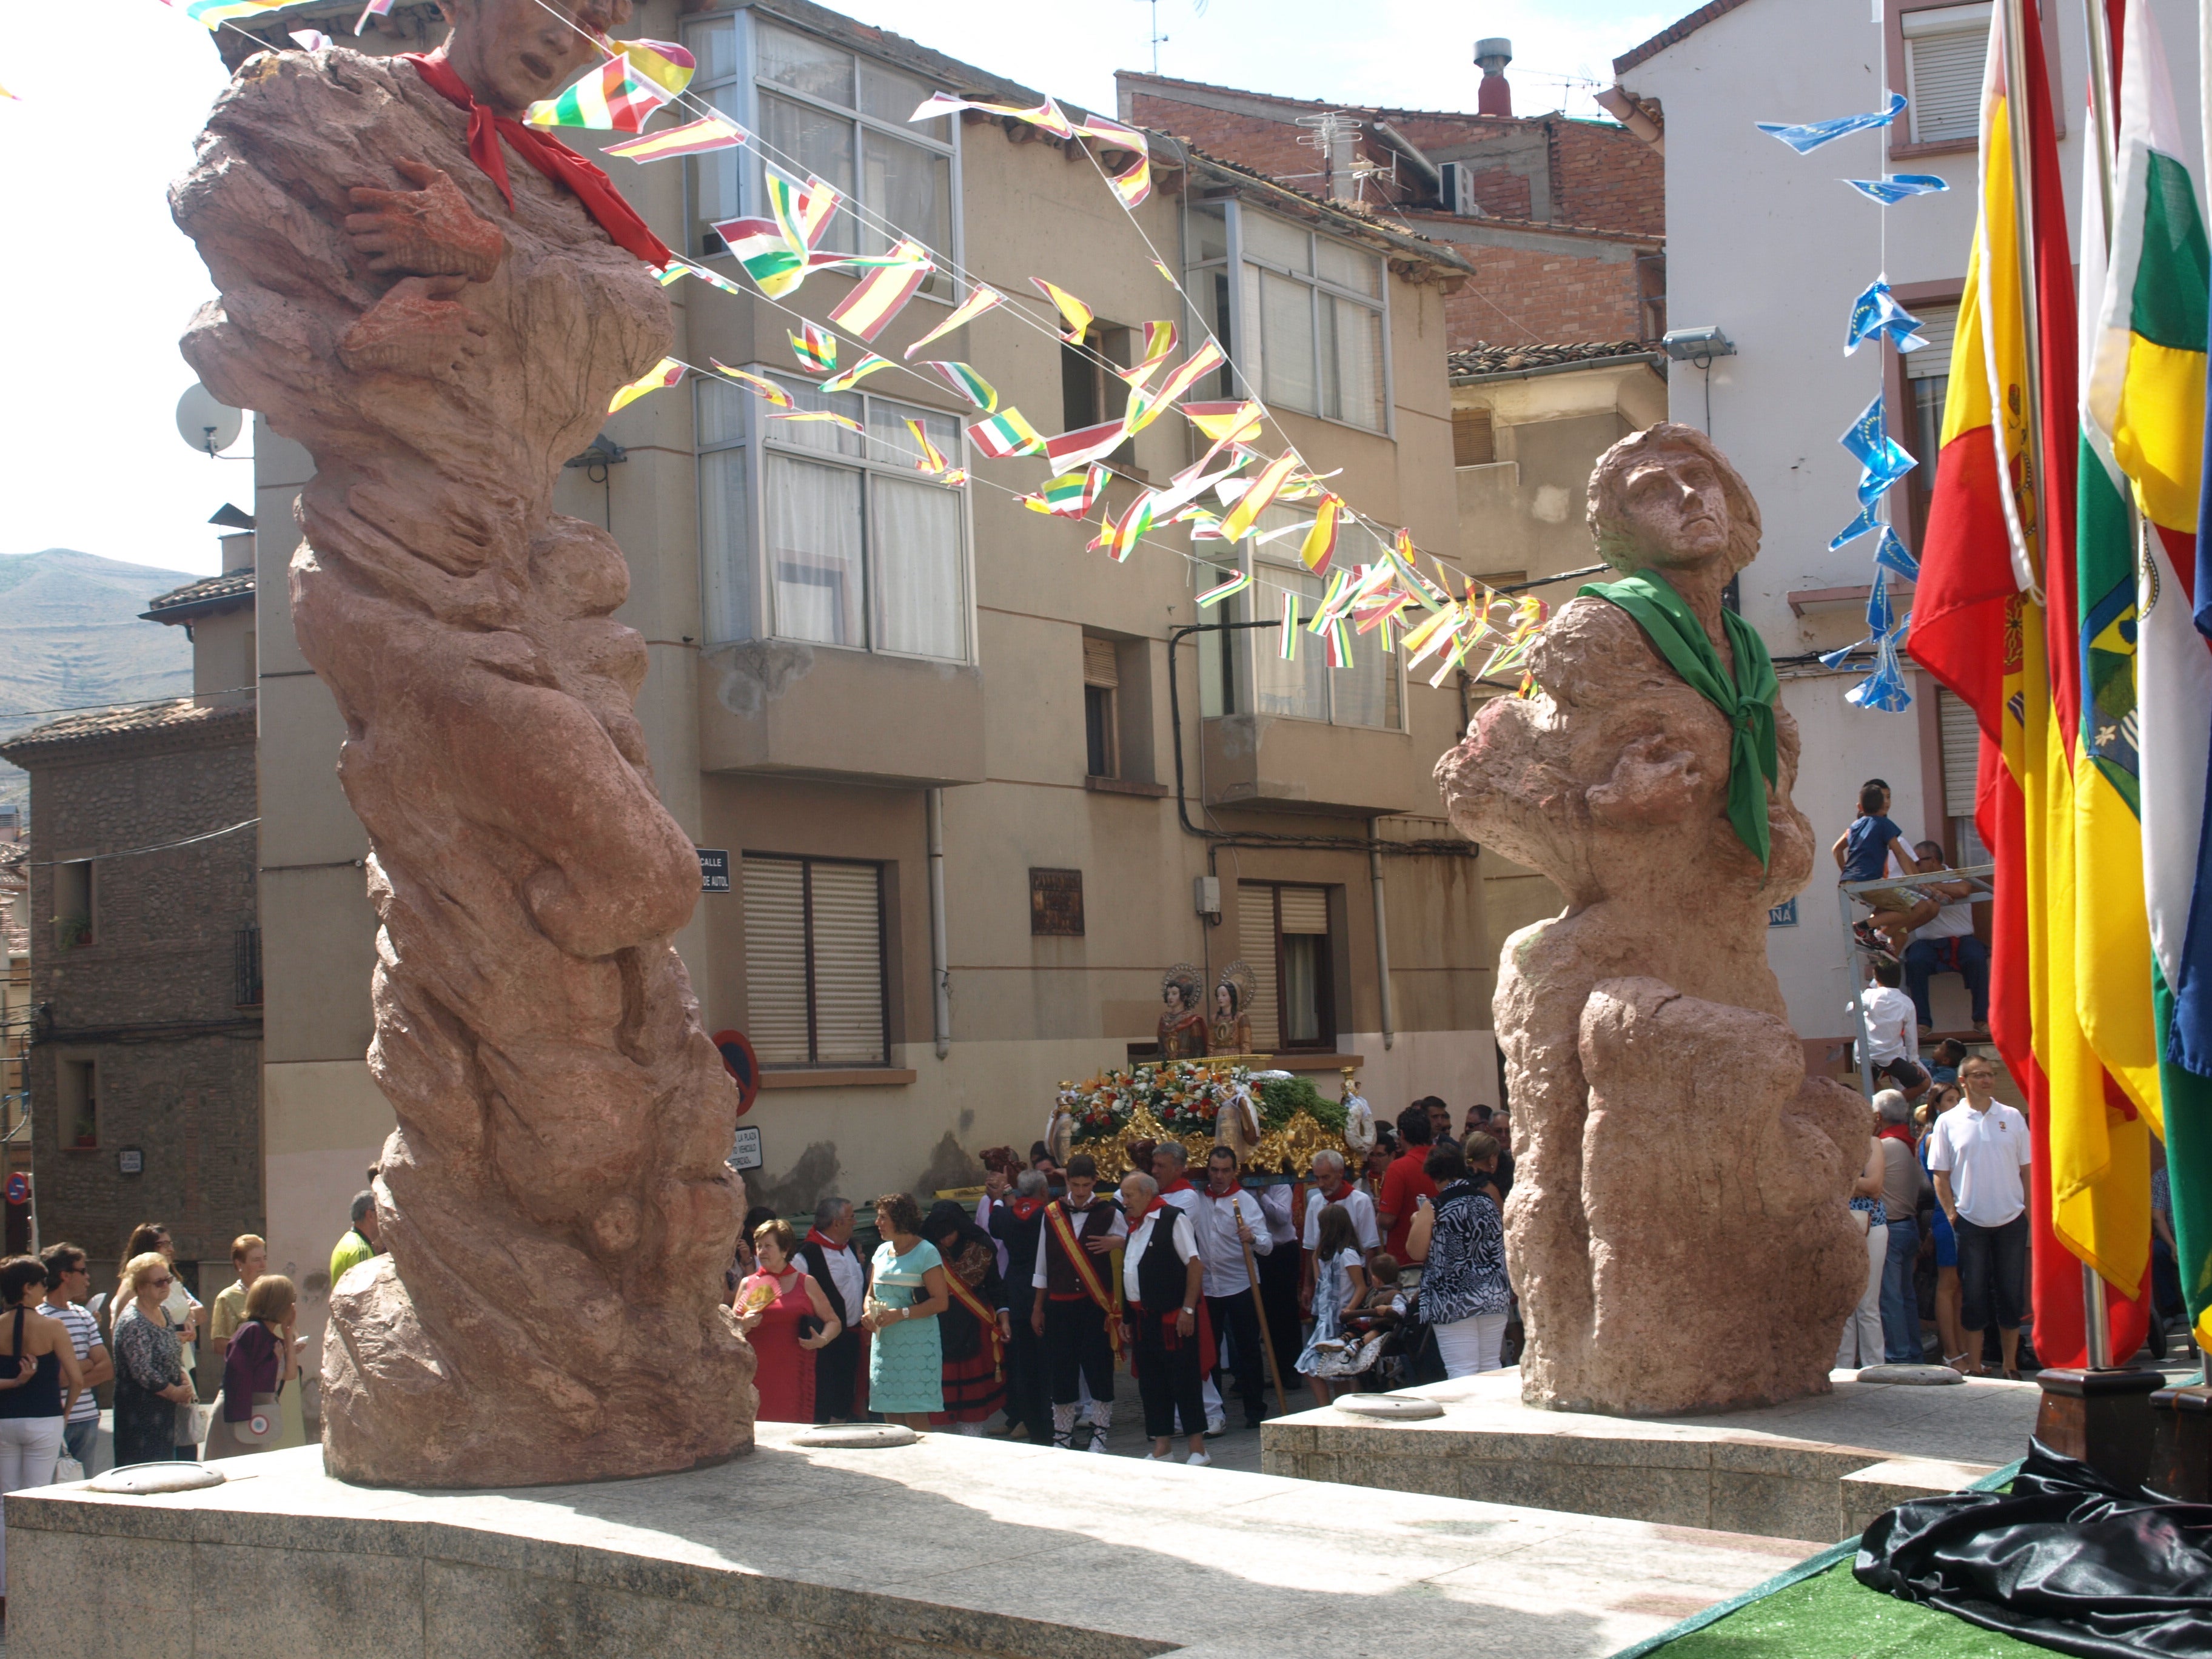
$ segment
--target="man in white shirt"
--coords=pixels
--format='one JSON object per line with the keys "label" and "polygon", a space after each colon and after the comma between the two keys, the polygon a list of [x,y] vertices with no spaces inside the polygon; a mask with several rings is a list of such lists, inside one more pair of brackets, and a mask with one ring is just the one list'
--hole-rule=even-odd
{"label": "man in white shirt", "polygon": [[1088,1153],[1074,1153],[1066,1161],[1065,1196],[1045,1206],[1031,1285],[1038,1293],[1031,1316],[1031,1330],[1040,1340],[1047,1368],[1053,1413],[1053,1445],[1070,1449],[1081,1389],[1087,1385],[1091,1400],[1091,1453],[1106,1454],[1114,1395],[1115,1358],[1109,1335],[1119,1340],[1107,1257],[1128,1229],[1117,1203],[1096,1192],[1096,1161]]}
{"label": "man in white shirt", "polygon": [[1927,1150],[1936,1192],[1956,1238],[1963,1327],[1975,1352],[1993,1313],[1999,1332],[2005,1376],[2017,1376],[2017,1352],[2029,1243],[2026,1183],[2033,1154],[2027,1121],[2014,1108],[1995,1100],[1991,1091],[1997,1073],[1990,1059],[1972,1054],[1959,1068],[1965,1103],[1939,1116],[1930,1133]]}
{"label": "man in white shirt", "polygon": [[[1944,902],[1936,919],[1916,929],[1904,956],[1905,981],[1923,1030],[1933,1030],[1934,1021],[1928,982],[1935,973],[1959,972],[1970,994],[1972,1020],[1978,1031],[1987,1032],[1990,956],[1988,945],[1976,934],[1973,907],[1992,902],[1983,883],[1972,879],[1929,886],[1921,890]],[[1923,842],[1916,848],[1923,871],[1943,868],[1942,848],[1934,842]]]}
{"label": "man in white shirt", "polygon": [[801,1261],[827,1296],[842,1327],[839,1337],[813,1352],[817,1422],[840,1423],[852,1419],[856,1411],[858,1367],[863,1352],[860,1323],[866,1292],[867,1267],[851,1241],[854,1228],[854,1205],[848,1200],[831,1194],[817,1201],[814,1224],[799,1247]]}
{"label": "man in white shirt", "polygon": [[1863,1010],[1870,1067],[1876,1077],[1888,1076],[1909,1101],[1917,1101],[1928,1090],[1930,1078],[1918,1062],[1918,1024],[1911,1000],[1901,990],[1902,968],[1895,960],[1876,959],[1873,967],[1875,983],[1862,988],[1856,1006],[1850,1006],[1856,1018]]}
{"label": "man in white shirt", "polygon": [[1131,1172],[1119,1188],[1126,1217],[1135,1218],[1124,1253],[1125,1335],[1134,1356],[1146,1432],[1153,1442],[1151,1461],[1173,1461],[1170,1444],[1179,1414],[1187,1437],[1188,1465],[1204,1467],[1212,1462],[1205,1449],[1200,1396],[1199,1309],[1204,1270],[1189,1220],[1181,1209],[1160,1200],[1156,1181],[1139,1172]]}
{"label": "man in white shirt", "polygon": [[1381,1247],[1381,1237],[1371,1198],[1347,1179],[1347,1163],[1342,1155],[1327,1149],[1315,1154],[1312,1165],[1316,1185],[1307,1192],[1301,1242],[1303,1246],[1300,1285],[1301,1310],[1310,1311],[1315,1284],[1314,1251],[1317,1250],[1321,1213],[1329,1204],[1340,1204],[1348,1211],[1361,1251],[1370,1256]]}
{"label": "man in white shirt", "polygon": [[1208,1182],[1194,1215],[1195,1239],[1203,1264],[1204,1290],[1213,1330],[1226,1334],[1248,1428],[1257,1429],[1265,1413],[1266,1364],[1255,1294],[1245,1254],[1248,1248],[1257,1256],[1269,1254],[1273,1244],[1258,1200],[1242,1188],[1237,1157],[1231,1148],[1216,1145],[1208,1158]]}
{"label": "man in white shirt", "polygon": [[[1196,1216],[1202,1200],[1199,1189],[1187,1179],[1187,1152],[1180,1142],[1163,1139],[1153,1152],[1153,1172],[1161,1201],[1176,1207],[1193,1220],[1194,1232]],[[1220,1338],[1218,1329],[1212,1332],[1216,1352],[1206,1356],[1200,1367],[1200,1396],[1205,1419],[1204,1433],[1210,1437],[1226,1431],[1223,1401],[1213,1376]]]}

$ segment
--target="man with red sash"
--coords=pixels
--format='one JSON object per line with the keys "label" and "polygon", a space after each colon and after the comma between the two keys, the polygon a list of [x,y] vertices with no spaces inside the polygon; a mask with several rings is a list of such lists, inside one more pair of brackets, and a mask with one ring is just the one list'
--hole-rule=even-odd
{"label": "man with red sash", "polygon": [[1042,1293],[1031,1315],[1031,1330],[1042,1340],[1052,1399],[1054,1446],[1071,1449],[1080,1382],[1087,1382],[1093,1402],[1091,1452],[1104,1454],[1111,1420],[1115,1365],[1121,1342],[1120,1316],[1109,1285],[1107,1255],[1127,1231],[1126,1219],[1114,1201],[1096,1194],[1097,1165],[1090,1154],[1076,1153],[1066,1161],[1066,1194],[1045,1207],[1031,1283]]}
{"label": "man with red sash", "polygon": [[1200,1428],[1199,1321],[1203,1269],[1188,1218],[1161,1199],[1154,1179],[1133,1171],[1121,1184],[1121,1200],[1131,1229],[1124,1259],[1124,1286],[1128,1316],[1123,1334],[1131,1343],[1147,1436],[1152,1439],[1152,1461],[1174,1461],[1170,1443],[1179,1413],[1188,1437],[1188,1464],[1202,1467],[1210,1464]]}

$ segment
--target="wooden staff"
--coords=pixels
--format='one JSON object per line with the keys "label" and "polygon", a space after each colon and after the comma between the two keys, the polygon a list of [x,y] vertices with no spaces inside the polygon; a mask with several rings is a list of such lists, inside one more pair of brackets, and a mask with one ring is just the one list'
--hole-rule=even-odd
{"label": "wooden staff", "polygon": [[1239,1237],[1249,1278],[1267,1368],[1277,1394],[1281,1414],[1289,1415],[1286,1394],[1267,1325],[1259,1274],[1253,1249],[1243,1227],[1241,1209],[1235,1212],[1239,1224]]}

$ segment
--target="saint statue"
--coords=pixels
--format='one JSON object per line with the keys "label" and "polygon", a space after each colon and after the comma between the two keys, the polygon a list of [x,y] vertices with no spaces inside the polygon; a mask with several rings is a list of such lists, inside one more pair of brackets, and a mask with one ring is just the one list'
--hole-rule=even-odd
{"label": "saint statue", "polygon": [[1078,1097],[1073,1081],[1063,1080],[1048,1121],[1043,1141],[1055,1169],[1064,1169],[1072,1151],[1074,1121],[1073,1107]]}
{"label": "saint statue", "polygon": [[1241,960],[1229,963],[1221,970],[1214,992],[1214,1009],[1208,1037],[1209,1056],[1248,1055],[1254,1053],[1251,1023],[1248,1009],[1255,979],[1250,968]]}
{"label": "saint statue", "polygon": [[1346,1109],[1346,1119],[1344,1137],[1354,1170],[1359,1169],[1376,1142],[1376,1125],[1370,1103],[1358,1092],[1354,1068],[1346,1067],[1341,1070],[1343,1083],[1341,1103]]}
{"label": "saint statue", "polygon": [[1240,1080],[1233,1090],[1231,1098],[1217,1114],[1215,1144],[1231,1148],[1237,1155],[1240,1169],[1250,1173],[1251,1160],[1261,1137],[1261,1125],[1257,1109],[1249,1082]]}
{"label": "saint statue", "polygon": [[1157,1034],[1162,1063],[1206,1058],[1208,1048],[1208,1030],[1200,1003],[1200,976],[1197,969],[1187,963],[1172,966],[1163,978],[1164,1012],[1158,1023]]}

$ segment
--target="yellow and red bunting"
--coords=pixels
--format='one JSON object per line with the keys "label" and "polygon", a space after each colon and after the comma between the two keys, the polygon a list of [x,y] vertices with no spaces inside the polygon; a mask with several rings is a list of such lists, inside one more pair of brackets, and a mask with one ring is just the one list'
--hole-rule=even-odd
{"label": "yellow and red bunting", "polygon": [[668,101],[672,94],[663,87],[635,75],[627,58],[617,57],[605,61],[556,97],[531,104],[525,112],[524,122],[533,126],[641,132],[647,117]]}
{"label": "yellow and red bunting", "polygon": [[849,391],[861,380],[882,368],[890,366],[889,360],[878,355],[871,353],[850,368],[833,375],[821,382],[817,389],[827,395]]}
{"label": "yellow and red bunting", "polygon": [[1223,538],[1234,544],[1250,532],[1260,514],[1273,502],[1298,459],[1295,451],[1286,450],[1259,474],[1223,520],[1220,528]]}
{"label": "yellow and red bunting", "polygon": [[1054,305],[1066,325],[1062,337],[1071,343],[1080,343],[1095,314],[1085,302],[1072,294],[1043,279],[1033,276],[1030,280],[1033,285]]}
{"label": "yellow and red bunting", "polygon": [[674,386],[682,380],[687,368],[680,360],[665,356],[643,376],[617,390],[610,403],[608,412],[611,414],[653,392]]}
{"label": "yellow and red bunting", "polygon": [[[1141,394],[1133,390],[1131,399],[1130,425],[1132,432],[1142,430],[1177,402],[1200,378],[1221,366],[1226,360],[1219,347],[1209,337],[1154,392],[1143,397],[1143,408],[1136,408]],[[1256,436],[1258,428],[1255,423],[1252,434]]]}
{"label": "yellow and red bunting", "polygon": [[715,359],[709,359],[717,374],[744,385],[769,403],[772,408],[788,409],[794,406],[793,399],[782,386],[769,378],[726,365]]}
{"label": "yellow and red bunting", "polygon": [[913,239],[902,239],[891,248],[884,263],[870,271],[830,313],[830,319],[870,342],[896,317],[936,267],[927,248]]}
{"label": "yellow and red bunting", "polygon": [[1316,518],[1301,546],[1301,558],[1307,569],[1317,575],[1325,572],[1330,562],[1337,540],[1340,515],[1344,506],[1342,500],[1332,493],[1325,494],[1318,507]]}
{"label": "yellow and red bunting", "polygon": [[917,353],[935,341],[963,326],[1004,302],[1004,296],[985,285],[978,284],[952,313],[936,326],[908,346],[902,355],[910,362]]}
{"label": "yellow and red bunting", "polygon": [[744,145],[750,137],[738,124],[716,113],[665,131],[646,135],[609,147],[604,153],[637,163],[701,155]]}
{"label": "yellow and red bunting", "polygon": [[768,418],[798,422],[820,422],[832,424],[865,437],[866,430],[859,420],[832,411],[823,410],[793,410],[789,411],[772,411]]}

